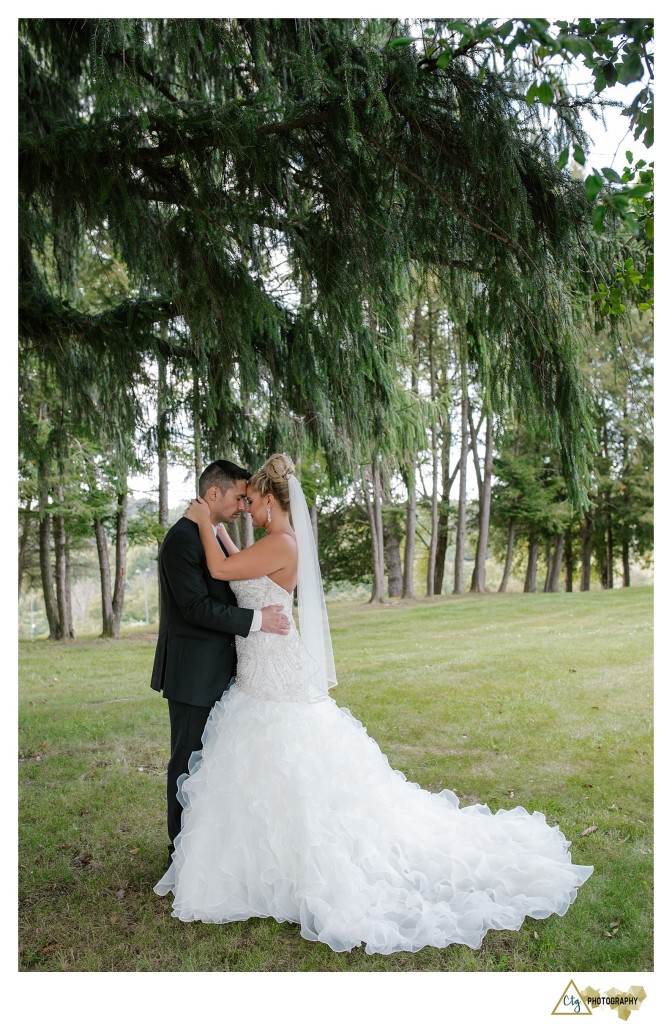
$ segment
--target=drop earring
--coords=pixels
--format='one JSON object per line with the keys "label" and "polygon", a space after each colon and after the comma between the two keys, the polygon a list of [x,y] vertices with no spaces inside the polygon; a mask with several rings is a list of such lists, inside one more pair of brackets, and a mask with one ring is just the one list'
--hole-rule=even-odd
{"label": "drop earring", "polygon": [[269,525],[272,521],[271,516],[270,506],[268,506],[267,509],[267,521]]}

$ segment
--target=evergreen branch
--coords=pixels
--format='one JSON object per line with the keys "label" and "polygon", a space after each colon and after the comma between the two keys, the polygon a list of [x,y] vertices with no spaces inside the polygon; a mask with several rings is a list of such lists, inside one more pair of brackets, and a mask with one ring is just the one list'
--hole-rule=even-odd
{"label": "evergreen branch", "polygon": [[260,135],[276,134],[289,134],[294,131],[319,125],[328,123],[333,115],[333,108],[327,108],[322,111],[306,115],[285,121],[277,122],[269,122],[258,127],[258,131]]}
{"label": "evergreen branch", "polygon": [[63,350],[69,339],[81,339],[98,352],[131,346],[135,352],[160,353],[167,357],[185,357],[188,351],[186,347],[169,343],[152,329],[156,323],[167,323],[179,314],[172,303],[164,299],[127,299],[99,313],[86,313],[76,309],[66,302],[44,297],[38,300],[24,296],[19,303],[19,336],[37,351],[50,352],[56,343]]}
{"label": "evergreen branch", "polygon": [[370,136],[364,135],[363,138],[387,157],[389,161],[396,165],[408,175],[416,180],[435,195],[441,203],[476,230],[487,233],[492,237],[508,245],[512,244],[512,240],[506,235],[493,230],[473,220],[447,198],[443,192],[398,157],[378,140]]}
{"label": "evergreen branch", "polygon": [[167,85],[153,73],[145,68],[137,59],[134,51],[125,51],[124,53],[117,51],[108,53],[110,58],[119,60],[124,66],[128,66],[129,60],[136,72],[143,78],[156,88],[159,93],[174,103],[179,103],[178,98],[172,93]]}

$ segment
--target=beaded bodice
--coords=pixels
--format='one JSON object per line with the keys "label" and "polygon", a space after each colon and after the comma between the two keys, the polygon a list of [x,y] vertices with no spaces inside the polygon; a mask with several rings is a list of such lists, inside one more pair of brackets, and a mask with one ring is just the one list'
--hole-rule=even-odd
{"label": "beaded bodice", "polygon": [[247,580],[231,581],[230,585],[235,594],[240,607],[259,609],[271,604],[282,605],[291,622],[290,633],[284,636],[260,631],[251,632],[247,637],[236,636],[237,661],[236,686],[259,699],[281,701],[305,701],[309,698],[305,675],[303,646],[292,617],[293,596],[268,577]]}

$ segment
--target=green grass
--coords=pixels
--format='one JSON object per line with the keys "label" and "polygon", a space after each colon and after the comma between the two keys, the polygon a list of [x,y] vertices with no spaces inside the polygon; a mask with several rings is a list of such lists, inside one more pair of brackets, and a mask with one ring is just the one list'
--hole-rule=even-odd
{"label": "green grass", "polygon": [[[390,607],[336,604],[330,612],[340,684],[331,694],[365,724],[395,767],[428,789],[453,788],[464,801],[539,809],[571,839],[573,859],[596,868],[565,917],[525,922],[519,932],[490,932],[478,952],[461,946],[388,956],[340,953],[301,939],[297,926],[262,919],[222,926],[182,923],[171,917],[170,898],[157,899],[151,888],[163,871],[166,851],[164,796],[168,735],[167,703],[148,686],[156,636],[140,632],[115,642],[90,639],[69,644],[23,643],[20,650],[20,969],[26,971],[540,971],[607,972],[652,970],[652,589],[603,592],[447,598]],[[594,824],[597,830],[582,838],[579,833]]]}

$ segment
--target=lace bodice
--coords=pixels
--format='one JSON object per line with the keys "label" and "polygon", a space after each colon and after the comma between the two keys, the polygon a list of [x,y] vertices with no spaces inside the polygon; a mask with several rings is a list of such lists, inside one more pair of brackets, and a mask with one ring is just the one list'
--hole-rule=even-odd
{"label": "lace bodice", "polygon": [[240,607],[260,609],[270,604],[281,604],[291,621],[290,633],[285,636],[258,631],[252,632],[246,637],[236,636],[237,661],[236,684],[242,690],[260,699],[279,701],[304,701],[308,699],[303,646],[292,617],[293,596],[268,577],[247,580],[231,581],[230,585],[235,594]]}

